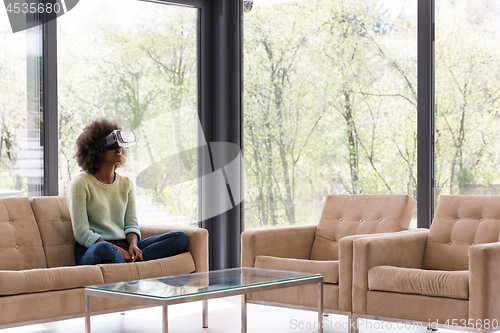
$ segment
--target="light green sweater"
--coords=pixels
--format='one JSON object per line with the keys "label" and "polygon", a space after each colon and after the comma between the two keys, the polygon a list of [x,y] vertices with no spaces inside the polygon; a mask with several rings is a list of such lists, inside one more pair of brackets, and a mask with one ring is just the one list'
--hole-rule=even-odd
{"label": "light green sweater", "polygon": [[71,216],[74,236],[77,242],[84,246],[89,247],[95,243],[99,238],[106,240],[115,240],[126,239],[126,235],[131,232],[136,233],[140,239],[141,236],[136,217],[135,196],[134,187],[132,181],[127,177],[116,174],[115,181],[111,184],[107,185],[102,183],[86,171],[76,177],[71,184],[68,199],[68,203]]}

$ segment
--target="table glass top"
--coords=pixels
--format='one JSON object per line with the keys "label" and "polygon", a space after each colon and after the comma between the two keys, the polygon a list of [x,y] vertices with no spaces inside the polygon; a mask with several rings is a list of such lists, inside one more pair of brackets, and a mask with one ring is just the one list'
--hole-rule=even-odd
{"label": "table glass top", "polygon": [[243,267],[245,268],[237,268],[218,270],[207,272],[195,273],[157,278],[88,286],[87,289],[137,295],[165,299],[185,296],[254,286],[275,284],[288,281],[303,280],[322,276],[319,274],[305,273]]}

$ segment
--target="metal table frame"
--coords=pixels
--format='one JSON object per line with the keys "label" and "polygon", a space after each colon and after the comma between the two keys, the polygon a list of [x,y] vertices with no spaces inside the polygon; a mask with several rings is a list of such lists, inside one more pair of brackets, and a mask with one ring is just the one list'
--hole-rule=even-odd
{"label": "metal table frame", "polygon": [[323,318],[323,276],[313,276],[297,280],[273,282],[262,285],[242,286],[221,290],[209,291],[198,294],[194,294],[169,298],[153,297],[134,294],[128,294],[117,292],[94,289],[85,288],[85,333],[91,333],[90,317],[91,313],[90,297],[100,297],[141,303],[153,306],[162,306],[162,333],[168,333],[168,305],[198,301],[202,300],[202,316],[203,328],[208,328],[208,299],[212,299],[237,295],[241,295],[241,329],[242,333],[247,333],[247,299],[246,294],[311,284],[318,284],[318,333],[323,333],[323,328],[322,324]]}

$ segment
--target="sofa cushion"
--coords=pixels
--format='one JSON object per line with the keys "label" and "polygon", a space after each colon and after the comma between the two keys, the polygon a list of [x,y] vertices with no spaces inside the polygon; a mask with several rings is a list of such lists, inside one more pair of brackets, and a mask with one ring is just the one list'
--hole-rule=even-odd
{"label": "sofa cushion", "polygon": [[343,237],[358,234],[367,234],[402,231],[408,229],[415,208],[416,202],[413,198],[408,195],[399,195],[327,195],[310,254],[310,259],[317,260],[338,260],[338,241]]}
{"label": "sofa cushion", "polygon": [[44,252],[40,235],[28,198],[22,197],[18,198],[10,198],[0,199],[0,259],[0,270],[20,270],[40,268],[45,268],[46,264]]}
{"label": "sofa cushion", "polygon": [[468,255],[471,245],[496,242],[500,241],[500,196],[475,196],[441,195],[439,201],[434,218],[430,229],[424,254],[423,269],[439,270],[468,270]]}
{"label": "sofa cushion", "polygon": [[329,261],[323,261],[283,258],[268,256],[256,256],[254,267],[259,268],[292,271],[310,273],[323,274],[323,282],[328,283],[338,284],[339,270],[339,262],[335,260]]}
{"label": "sofa cushion", "polygon": [[380,291],[384,291],[409,294],[416,294],[430,296],[454,298],[467,300],[469,297],[469,271],[443,271],[427,270],[386,266],[377,266],[369,269],[368,274],[368,282],[369,290]]}
{"label": "sofa cushion", "polygon": [[106,264],[98,265],[101,269],[104,281],[104,283],[110,283],[135,280],[168,276],[173,275],[187,274],[195,271],[194,261],[190,252],[184,252],[176,256],[131,264],[127,263],[119,264]]}
{"label": "sofa cushion", "polygon": [[39,228],[43,246],[46,255],[47,267],[75,266],[74,249],[75,239],[73,235],[71,220],[66,197],[58,197],[36,197],[31,200],[32,208]]}
{"label": "sofa cushion", "polygon": [[[469,301],[467,300],[442,297],[434,297],[421,295],[374,291],[367,291],[367,312],[372,316],[378,316],[403,319],[408,324],[407,328],[414,327],[414,329],[401,329],[403,328],[392,330],[378,330],[378,332],[396,332],[404,333],[411,332],[427,332],[431,333],[433,331],[425,329],[425,323],[435,323],[444,324],[447,320],[450,325],[455,319],[454,323],[463,323],[462,318],[468,323],[469,315]],[[452,333],[465,332],[460,330],[456,324],[457,329],[450,330],[454,327],[444,330],[440,329],[436,332],[441,333],[445,332]],[[422,325],[421,329],[416,329],[416,325]],[[414,321],[420,321],[420,323],[411,323]],[[471,322],[476,322],[476,319]],[[370,332],[377,332],[374,330]],[[483,322],[478,320],[479,323]]]}
{"label": "sofa cushion", "polygon": [[50,268],[17,271],[0,271],[0,296],[12,295],[58,290],[78,288],[84,287],[90,285],[100,284],[104,283],[100,268],[96,266],[76,266],[72,267]]}

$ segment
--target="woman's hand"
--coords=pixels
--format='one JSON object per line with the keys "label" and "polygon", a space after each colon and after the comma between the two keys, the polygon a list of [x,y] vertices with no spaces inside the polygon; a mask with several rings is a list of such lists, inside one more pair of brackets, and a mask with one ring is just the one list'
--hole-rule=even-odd
{"label": "woman's hand", "polygon": [[122,255],[125,261],[128,262],[132,262],[134,261],[132,257],[129,252],[128,252],[119,246],[112,244]]}
{"label": "woman's hand", "polygon": [[129,244],[129,248],[128,253],[130,256],[132,260],[132,262],[140,261],[144,260],[143,259],[142,251],[137,247],[138,238],[137,234],[133,233],[128,233],[127,236],[127,241]]}
{"label": "woman's hand", "polygon": [[[130,254],[125,250],[119,246],[116,245],[111,243],[111,245],[121,253],[123,257],[126,262],[132,262],[133,260]],[[100,238],[96,241],[99,242],[106,242],[104,239]],[[142,254],[141,255],[142,257]]]}
{"label": "woman's hand", "polygon": [[132,262],[141,261],[143,260],[143,256],[142,251],[138,248],[136,244],[132,244],[129,246],[129,250],[128,253],[130,256],[132,260]]}

